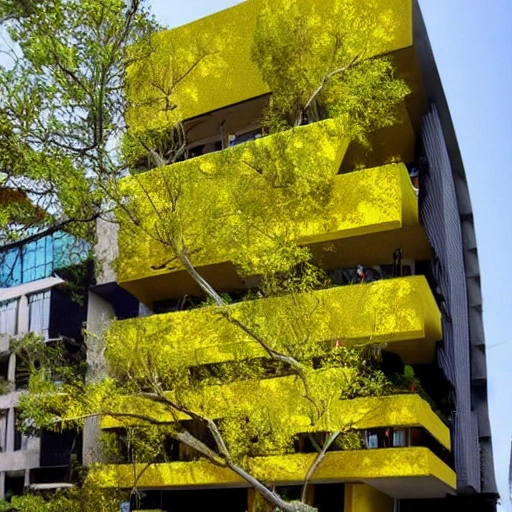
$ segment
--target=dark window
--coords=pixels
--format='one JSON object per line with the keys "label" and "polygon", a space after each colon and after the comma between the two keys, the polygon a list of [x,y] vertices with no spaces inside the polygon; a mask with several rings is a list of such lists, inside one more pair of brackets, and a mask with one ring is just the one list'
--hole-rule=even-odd
{"label": "dark window", "polygon": [[222,510],[222,512],[246,512],[248,508],[247,488],[232,488],[230,489],[201,489],[177,491],[143,491],[139,503],[132,502],[131,510],[145,510],[184,511]]}
{"label": "dark window", "polygon": [[23,472],[11,474],[7,473],[5,479],[5,483],[4,490],[6,499],[9,499],[13,496],[18,496],[23,494],[24,486],[24,476]]}
{"label": "dark window", "polygon": [[8,354],[6,355],[2,355],[0,358],[0,381],[4,382],[8,381],[8,374],[10,355]]}
{"label": "dark window", "polygon": [[7,430],[9,410],[5,409],[0,411],[0,452],[4,452],[6,450],[7,436]]}
{"label": "dark window", "polygon": [[14,435],[14,451],[16,451],[21,450],[23,447],[24,449],[23,442],[25,438],[20,429],[21,421],[21,419],[16,409],[14,409],[14,430],[15,428]]}
{"label": "dark window", "polygon": [[338,512],[344,510],[344,491],[345,487],[344,484],[336,483],[334,484],[318,484],[314,486],[314,500],[313,502],[314,506],[318,508],[319,512]]}
{"label": "dark window", "polygon": [[65,430],[57,432],[42,430],[41,435],[40,466],[46,467],[57,466],[69,466],[71,462],[71,456],[75,454],[78,458],[81,453],[81,437],[79,433],[73,430]]}

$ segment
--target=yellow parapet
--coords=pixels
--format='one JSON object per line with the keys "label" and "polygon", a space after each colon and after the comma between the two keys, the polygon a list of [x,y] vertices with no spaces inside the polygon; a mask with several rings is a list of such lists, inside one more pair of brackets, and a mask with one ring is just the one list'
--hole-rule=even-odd
{"label": "yellow parapet", "polygon": [[[264,4],[264,0],[249,0],[230,8],[173,30],[161,32],[155,36],[154,45],[156,50],[152,57],[131,68],[128,75],[128,96],[133,107],[127,113],[128,122],[133,130],[158,129],[169,122],[164,110],[165,102],[161,100],[161,90],[155,91],[154,82],[160,83],[163,90],[201,55],[200,64],[197,70],[184,78],[173,92],[173,103],[178,105],[179,117],[184,120],[268,93],[269,89],[262,80],[258,69],[251,59],[251,47],[257,17]],[[410,0],[377,0],[374,12],[388,21],[386,35],[380,47],[368,54],[369,58],[379,54],[387,54],[412,46],[412,6]],[[301,0],[305,4],[313,3],[319,16],[331,16],[332,0],[315,1]]]}
{"label": "yellow parapet", "polygon": [[[435,345],[442,337],[440,313],[427,281],[422,275],[377,281],[373,283],[344,286],[302,294],[240,302],[226,307],[232,316],[242,321],[277,351],[294,344],[299,348],[307,340],[333,346],[337,343],[385,343],[386,350],[399,354],[406,364],[428,363],[434,361]],[[117,321],[113,322],[106,334],[107,354],[113,369],[136,371],[138,359],[148,357],[158,347],[158,361],[176,361],[185,366],[196,366],[265,356],[264,351],[257,342],[225,317],[214,306],[198,309]]]}
{"label": "yellow parapet", "polygon": [[[386,488],[385,493],[395,498],[402,498],[412,496],[416,498],[431,497],[442,497],[455,490],[456,478],[455,472],[433,454],[428,448],[415,447],[333,452],[329,452],[312,477],[312,482],[326,483],[331,482],[353,482],[362,481],[378,489],[382,487]],[[247,483],[229,469],[215,466],[206,461],[178,462],[151,465],[142,472],[137,484],[139,489],[166,488],[170,490],[177,488],[219,486],[242,486]],[[302,484],[308,469],[316,458],[316,454],[295,454],[291,455],[255,458],[248,462],[248,469],[251,475],[264,482],[285,485]],[[133,476],[142,470],[142,464],[135,473],[133,465],[104,465],[93,470],[91,477],[96,479],[105,487],[133,488]]]}
{"label": "yellow parapet", "polygon": [[[340,399],[343,389],[344,382],[338,378],[337,387],[328,385],[336,376],[332,374],[320,391],[316,390],[316,395],[323,394],[320,398],[329,403],[328,408],[319,420],[312,422],[313,412],[310,401],[297,391],[302,385],[297,377],[288,377],[268,380],[244,382],[222,386],[213,386],[192,397],[189,402],[197,412],[211,418],[222,418],[237,408],[258,407],[262,402],[278,404],[274,413],[282,422],[286,422],[290,430],[293,434],[312,432],[330,432],[349,428],[355,430],[390,427],[398,428],[415,427],[424,428],[446,449],[451,450],[450,430],[419,395],[413,394],[360,398],[349,400]],[[130,397],[119,401],[118,407],[120,411],[143,413],[152,420],[163,422],[172,422],[176,419],[165,406],[147,402],[142,398]],[[108,416],[102,419],[101,425],[103,429],[126,427],[133,419],[124,420]],[[186,415],[177,413],[179,418],[187,419]]]}
{"label": "yellow parapet", "polygon": [[[150,307],[154,302],[188,294],[202,295],[201,290],[173,257],[171,247],[165,240],[183,240],[190,251],[192,263],[217,290],[245,289],[247,278],[267,271],[280,272],[286,258],[268,259],[284,245],[296,243],[309,246],[323,268],[390,262],[394,249],[401,248],[405,258],[426,259],[430,258],[430,249],[419,221],[417,199],[411,186],[406,167],[402,164],[393,164],[336,176],[347,142],[339,136],[337,121],[328,120],[267,137],[220,152],[209,154],[129,178],[122,185],[139,220],[137,224],[121,210],[118,214],[121,225],[119,236],[118,283]],[[180,191],[174,203],[172,190]]]}
{"label": "yellow parapet", "polygon": [[[242,274],[253,275],[260,271],[273,239],[287,237],[291,242],[298,237],[302,222],[312,215],[324,220],[327,229],[330,223],[339,223],[340,219],[329,213],[329,203],[337,210],[336,202],[344,197],[330,197],[338,191],[336,176],[348,141],[340,137],[339,124],[332,119],[263,138],[219,152],[209,154],[125,179],[122,187],[130,202],[130,208],[138,217],[138,225],[120,209],[118,215],[120,221],[118,281],[136,296],[141,290],[138,284],[131,285],[130,281],[177,272],[183,268],[172,260],[172,252],[169,246],[154,239],[166,239],[167,235],[184,240],[191,252],[192,263],[198,268],[231,262],[237,266]],[[171,293],[181,293],[179,282],[170,287],[166,283],[149,286],[154,290],[163,286]],[[178,194],[171,212],[173,190]],[[228,287],[233,286],[226,277]]]}

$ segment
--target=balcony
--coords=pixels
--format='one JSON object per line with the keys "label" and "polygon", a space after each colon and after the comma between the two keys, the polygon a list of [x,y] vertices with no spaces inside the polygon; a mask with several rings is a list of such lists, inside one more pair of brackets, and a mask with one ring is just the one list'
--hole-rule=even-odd
{"label": "balcony", "polygon": [[[446,426],[419,395],[411,394],[360,398],[349,400],[339,399],[340,391],[344,384],[339,372],[332,371],[319,376],[333,383],[338,376],[338,388],[328,396],[323,387],[323,396],[314,397],[320,400],[328,400],[329,406],[320,419],[313,423],[311,403],[296,391],[301,385],[295,377],[289,377],[260,381],[253,381],[223,386],[212,386],[190,398],[187,404],[208,417],[216,419],[221,418],[236,404],[242,409],[263,402],[261,397],[265,397],[265,402],[275,405],[274,417],[284,419],[292,432],[303,434],[318,432],[330,432],[347,428],[358,431],[383,428],[421,428],[430,435],[440,448],[449,452],[451,448],[450,432]],[[136,412],[143,414],[156,421],[175,421],[177,417],[182,420],[187,420],[189,416],[179,413],[173,415],[162,405],[148,402],[141,398],[130,397],[117,403],[118,409],[124,412]],[[122,428],[130,424],[134,420],[120,419],[108,416],[102,419],[101,426],[103,430]]]}
{"label": "balcony", "polygon": [[[268,93],[269,89],[262,80],[258,68],[251,60],[250,53],[257,17],[263,5],[263,0],[256,0],[240,4],[176,29],[159,33],[155,38],[155,46],[157,50],[150,61],[143,62],[140,68],[132,67],[129,71],[129,90],[130,103],[137,106],[128,111],[128,124],[135,129],[159,128],[168,123],[161,98],[151,86],[151,82],[160,78],[158,72],[163,62],[167,63],[175,48],[191,48],[189,59],[193,57],[193,42],[197,41],[214,52],[215,58],[206,59],[200,73],[193,73],[182,81],[173,95],[173,99],[181,108],[179,115],[183,119],[199,116]],[[373,48],[367,57],[395,52],[412,46],[412,8],[410,0],[379,0],[376,5],[377,13],[389,17],[389,13],[393,12],[393,19],[386,31],[387,36],[379,48]],[[329,16],[332,4],[328,1],[319,3],[316,7],[318,16]],[[197,94],[197,91],[207,91],[207,94]]]}
{"label": "balcony", "polygon": [[[327,453],[324,460],[313,476],[311,483],[363,482],[395,498],[427,498],[444,497],[448,493],[454,493],[456,482],[456,474],[426,447],[383,449],[334,452]],[[170,489],[228,487],[237,487],[247,485],[242,479],[228,469],[215,466],[205,460],[194,462],[177,462],[151,465],[144,471],[137,484],[139,489]],[[268,483],[275,483],[279,485],[299,485],[303,482],[308,469],[315,459],[316,454],[294,454],[290,455],[255,458],[249,461],[249,472],[257,478]],[[105,465],[92,471],[92,477],[100,481],[103,487],[133,488],[134,465],[126,465]],[[139,471],[145,466],[140,464]]]}
{"label": "balcony", "polygon": [[[229,133],[234,133],[259,119],[268,102],[270,90],[262,80],[260,72],[251,59],[251,48],[256,20],[263,4],[261,0],[238,4],[231,8],[169,31],[163,31],[155,36],[156,51],[149,60],[129,69],[127,90],[132,107],[127,112],[128,123],[134,132],[165,129],[172,123],[161,92],[153,86],[161,80],[163,66],[169,65],[169,56],[175,53],[173,49],[183,47],[191,48],[188,58],[193,60],[193,40],[212,50],[200,67],[183,80],[172,94],[178,118],[184,119],[189,133],[188,141],[192,143]],[[378,55],[390,55],[396,67],[396,75],[406,81],[411,91],[404,104],[404,114],[392,128],[377,131],[371,138],[373,148],[369,159],[368,150],[355,143],[351,145],[346,159],[343,163],[343,170],[352,170],[363,161],[368,168],[391,160],[378,158],[384,154],[404,162],[412,162],[416,136],[419,132],[422,116],[426,110],[426,99],[412,38],[412,6],[410,0],[379,0],[376,4],[376,12],[386,18],[387,25],[382,43],[367,53],[368,59]],[[329,16],[331,2],[327,1],[316,6],[318,16]],[[217,27],[224,27],[221,34]]]}
{"label": "balcony", "polygon": [[[223,411],[237,404],[261,402],[263,395],[276,403],[279,413],[299,433],[333,431],[349,426],[352,430],[369,432],[372,428],[423,429],[441,450],[450,450],[450,432],[424,400],[413,394],[343,400],[331,399],[329,410],[317,424],[312,425],[304,411],[308,408],[307,401],[297,393],[297,384],[292,377],[267,381],[234,384],[220,389],[217,385],[197,399],[204,405],[203,413],[213,418],[221,416]],[[395,498],[418,497],[441,497],[455,488],[455,473],[434,452],[438,453],[439,449],[406,443],[404,447],[386,448],[372,448],[348,451],[330,451],[312,481],[318,483],[363,481]],[[138,484],[140,489],[169,488],[227,487],[244,485],[243,481],[228,470],[216,467],[203,460],[185,462],[179,461],[152,465],[145,471]],[[266,482],[282,485],[293,485],[301,483],[315,455],[310,453],[295,453],[286,455],[252,458],[248,464],[252,474]],[[95,474],[105,487],[132,488],[133,464],[102,465]],[[145,410],[156,419],[173,421],[173,417],[153,404]],[[102,422],[102,429],[119,428],[128,424],[106,417]],[[139,412],[144,410],[144,404],[129,398],[123,405],[125,411],[131,407]]]}
{"label": "balcony", "polygon": [[[339,137],[338,125],[332,119],[250,142],[216,153],[212,153],[125,180],[124,187],[142,224],[138,229],[120,213],[119,253],[117,277],[120,285],[151,308],[154,302],[184,295],[202,295],[201,290],[180,265],[172,259],[169,248],[154,240],[154,236],[172,225],[190,246],[192,262],[203,276],[217,289],[223,291],[243,290],[248,286],[247,278],[261,274],[277,240],[284,239],[310,247],[316,260],[326,269],[361,264],[372,265],[391,261],[393,251],[400,246],[406,259],[429,259],[432,254],[419,220],[417,200],[404,164],[393,164],[337,176],[348,143]],[[180,193],[177,205],[180,222],[176,224],[176,214],[169,215],[170,200],[166,190],[170,182],[179,187]],[[143,189],[152,197],[152,205]],[[317,200],[311,200],[311,194],[317,194]],[[161,214],[155,215],[154,205]]]}
{"label": "balcony", "polygon": [[[336,343],[385,343],[387,350],[400,355],[405,365],[434,362],[436,342],[442,339],[441,315],[426,279],[421,275],[377,281],[372,283],[337,287],[305,294],[241,302],[228,306],[234,317],[241,320],[266,339],[269,344],[280,350],[288,344],[303,344],[307,340],[332,345]],[[113,368],[136,368],[138,357],[144,358],[158,347],[161,361],[178,359],[183,365],[194,366],[225,362],[240,359],[266,356],[259,344],[219,314],[216,308],[206,307],[200,309],[163,314],[113,322],[106,335],[107,352],[117,354],[112,362]]]}

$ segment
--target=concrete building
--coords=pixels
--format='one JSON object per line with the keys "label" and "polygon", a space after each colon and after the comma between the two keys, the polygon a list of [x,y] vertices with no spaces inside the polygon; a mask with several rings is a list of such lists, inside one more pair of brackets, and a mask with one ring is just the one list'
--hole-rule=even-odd
{"label": "concrete building", "polygon": [[[362,450],[330,451],[312,478],[313,489],[308,500],[322,511],[417,512],[437,510],[495,511],[497,498],[487,406],[485,353],[478,258],[468,189],[455,135],[417,2],[408,0],[380,0],[378,8],[392,11],[395,21],[389,39],[377,53],[391,56],[398,76],[411,88],[395,124],[371,134],[371,151],[337,136],[333,120],[321,120],[295,129],[287,139],[287,150],[294,153],[296,169],[314,173],[322,166],[333,174],[332,196],[316,219],[296,219],[299,243],[309,248],[316,263],[328,272],[336,286],[294,298],[259,299],[230,306],[234,314],[242,314],[244,308],[254,308],[262,326],[272,332],[272,318],[289,310],[311,307],[311,299],[318,309],[308,326],[317,343],[369,340],[384,343],[387,358],[412,369],[429,399],[415,393],[332,401],[327,423],[308,434],[336,430],[347,417],[362,440]],[[122,224],[118,234],[102,223],[97,249],[103,268],[100,280],[90,293],[88,320],[91,330],[111,343],[134,352],[140,330],[156,342],[154,348],[192,368],[219,366],[240,357],[263,357],[259,346],[212,320],[207,308],[182,311],[185,297],[204,297],[204,293],[183,267],[172,262],[159,244]],[[182,95],[188,158],[165,169],[139,174],[143,189],[158,198],[159,172],[189,174],[239,166],[251,145],[272,149],[279,139],[274,135],[262,137],[259,120],[271,94],[250,58],[251,38],[262,1],[251,0],[157,37],[159,52],[176,51],[178,42],[185,46],[200,35],[230,34],[229,45],[219,46],[224,65],[213,71],[184,79],[176,96]],[[248,229],[231,232],[231,219],[212,227],[203,217],[208,213],[202,203],[232,213],[221,188],[240,185],[213,180],[195,186],[190,203],[190,232],[202,242],[202,249],[190,257],[196,269],[216,290],[237,297],[256,286],[260,238]],[[190,460],[175,446],[167,461],[150,465],[137,482],[144,494],[142,509],[199,510],[211,503],[221,504],[224,511],[253,510],[254,493],[239,476],[201,460]],[[292,498],[296,497],[314,456],[299,443],[295,452],[254,458],[249,466],[256,476]],[[283,420],[293,423],[305,407],[288,377],[266,378],[236,392],[219,386],[213,392],[227,395],[225,409],[211,413],[220,419],[233,402],[247,400],[256,403],[272,393],[283,403]],[[127,463],[104,466],[106,483],[129,489],[132,485],[133,467]],[[156,101],[148,107],[128,114],[152,129],[165,129],[166,118]],[[362,265],[384,279],[352,286],[356,265]],[[94,436],[86,444],[85,460],[93,460]],[[118,422],[106,420],[100,425],[105,431],[119,429]],[[155,216],[140,193],[139,211]],[[172,58],[151,64],[164,72]],[[330,3],[316,2],[320,16]],[[302,424],[296,428],[298,438],[309,430]],[[117,255],[116,279],[109,263]],[[118,249],[112,246],[113,235],[118,235]],[[216,239],[216,246],[209,246],[208,235]],[[109,328],[109,317],[119,319]]]}
{"label": "concrete building", "polygon": [[23,360],[12,349],[12,341],[23,337],[30,333],[43,337],[46,343],[52,343],[64,336],[72,346],[71,350],[79,350],[82,338],[82,329],[85,318],[86,305],[74,302],[64,280],[56,272],[66,275],[65,270],[78,265],[87,257],[87,245],[73,240],[69,235],[57,233],[0,254],[0,365],[2,389],[0,396],[0,498],[22,494],[25,488],[42,484],[60,487],[69,485],[71,454],[81,457],[81,433],[68,431],[57,433],[43,431],[39,436],[27,436],[21,432],[16,408],[21,394],[26,390],[29,375]]}

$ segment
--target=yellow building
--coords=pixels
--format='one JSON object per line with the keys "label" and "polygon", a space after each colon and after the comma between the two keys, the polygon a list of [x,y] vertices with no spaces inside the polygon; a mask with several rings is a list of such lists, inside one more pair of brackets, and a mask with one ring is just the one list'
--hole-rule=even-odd
{"label": "yellow building", "polygon": [[[162,375],[167,361],[176,361],[191,372],[218,371],[238,363],[265,360],[269,353],[247,325],[248,318],[264,339],[276,340],[275,351],[300,343],[332,352],[345,347],[378,344],[383,348],[382,373],[404,374],[401,388],[388,395],[350,392],[353,376],[349,368],[315,366],[310,375],[323,411],[313,419],[309,393],[300,392],[301,380],[297,375],[269,374],[212,385],[187,398],[204,415],[219,422],[235,410],[272,406],[272,424],[283,425],[296,436],[292,450],[245,458],[247,472],[288,499],[298,499],[321,442],[338,429],[356,435],[354,447],[334,443],[310,478],[305,501],[322,512],[410,512],[432,510],[495,510],[496,498],[486,394],[485,360],[478,267],[471,212],[461,159],[418,7],[413,0],[375,0],[373,14],[384,34],[364,57],[388,56],[410,92],[398,110],[394,124],[369,133],[370,148],[347,138],[338,119],[314,119],[286,132],[263,136],[259,122],[272,94],[249,55],[262,0],[250,0],[156,37],[156,54],[141,68],[130,68],[132,108],[126,115],[133,135],[165,134],[184,151],[177,162],[151,170],[151,160],[132,147],[134,165],[143,171],[122,183],[142,224],[137,229],[119,212],[118,250],[106,225],[100,225],[97,255],[103,265],[98,285],[90,292],[88,329],[104,338],[114,374],[128,368],[135,379],[143,369],[142,360],[158,353]],[[249,483],[229,468],[217,466],[172,442],[164,460],[142,467],[129,462],[102,465],[97,474],[105,486],[132,489],[137,471],[137,488],[144,493],[140,509],[256,511],[255,493]],[[283,254],[277,239],[311,251],[312,261],[329,275],[332,287],[266,299],[255,292],[275,247],[278,260]],[[214,307],[199,307],[206,295],[182,260],[173,259],[169,242],[177,238],[193,242],[187,256],[198,273],[218,292],[231,296],[221,315]],[[154,419],[191,426],[190,416],[129,399],[119,410],[142,411]],[[301,0],[304,5],[314,4],[319,19],[329,19],[334,1]],[[105,417],[100,427],[106,432],[121,432],[127,425],[115,417]],[[170,94],[154,89],[155,81],[177,82],[171,96],[178,108],[169,108]],[[269,160],[278,169],[273,187],[268,187],[262,170]],[[194,72],[191,60],[207,47],[208,60]],[[179,195],[180,226],[174,226],[173,194]],[[88,452],[94,442],[84,436],[85,461],[95,460]],[[183,119],[183,133],[168,131],[175,119]],[[305,186],[292,194],[287,165],[295,182]],[[328,193],[318,198],[316,194],[328,183]],[[106,330],[105,317],[118,317]],[[254,203],[265,213],[251,214]],[[116,274],[109,264],[117,255]],[[238,301],[250,291],[254,299]]]}

